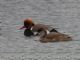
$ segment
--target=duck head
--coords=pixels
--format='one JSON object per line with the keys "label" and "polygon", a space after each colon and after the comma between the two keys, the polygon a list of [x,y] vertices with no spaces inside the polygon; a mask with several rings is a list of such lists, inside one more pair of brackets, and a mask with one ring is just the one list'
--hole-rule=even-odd
{"label": "duck head", "polygon": [[27,29],[31,29],[32,26],[34,26],[34,24],[32,20],[32,18],[28,18],[24,20],[24,27],[23,25],[20,29],[26,28]]}

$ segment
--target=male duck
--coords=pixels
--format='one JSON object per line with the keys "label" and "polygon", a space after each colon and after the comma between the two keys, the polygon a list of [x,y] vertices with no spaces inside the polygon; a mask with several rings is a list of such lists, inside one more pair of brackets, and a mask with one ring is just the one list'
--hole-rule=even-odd
{"label": "male duck", "polygon": [[[48,30],[49,30],[50,26],[49,25],[41,24],[35,24],[32,20],[32,18],[28,18],[24,20],[24,26],[19,29],[27,28],[25,29],[28,30],[27,29],[32,31],[30,32],[37,32],[36,35],[38,35],[39,34],[38,29],[39,31],[41,27],[42,28]],[[24,33],[25,34],[27,31],[25,31]],[[52,33],[53,30],[55,29],[51,30]],[[55,31],[57,31],[56,29]],[[29,32],[28,31],[28,33],[29,33]],[[32,35],[33,35],[33,34],[32,33]]]}

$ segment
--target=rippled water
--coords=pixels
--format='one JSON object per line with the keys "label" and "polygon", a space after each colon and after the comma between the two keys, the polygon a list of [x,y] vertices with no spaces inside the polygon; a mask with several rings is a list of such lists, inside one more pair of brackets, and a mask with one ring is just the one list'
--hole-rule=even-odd
{"label": "rippled water", "polygon": [[[80,60],[80,29],[80,0],[0,0],[0,60]],[[34,41],[38,38],[37,37],[33,37],[29,38],[27,37],[25,38],[23,34],[23,31],[25,30],[19,30],[19,28],[24,24],[22,23],[24,19],[29,18],[27,17],[31,17],[33,20],[33,21],[42,23],[52,25],[54,27],[60,28],[57,30],[63,33],[65,32],[67,34],[71,35],[73,37],[73,41],[67,42],[50,43],[41,43],[38,41]]]}

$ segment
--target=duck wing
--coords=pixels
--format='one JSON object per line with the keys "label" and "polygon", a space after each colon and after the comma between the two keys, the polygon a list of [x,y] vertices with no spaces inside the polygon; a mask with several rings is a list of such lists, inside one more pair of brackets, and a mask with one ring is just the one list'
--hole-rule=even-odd
{"label": "duck wing", "polygon": [[47,39],[49,39],[57,41],[69,41],[73,39],[68,35],[60,33],[54,32],[51,33],[46,36]]}
{"label": "duck wing", "polygon": [[34,24],[32,31],[37,31],[41,28],[46,29],[48,30],[50,27],[50,26],[42,24],[36,24],[35,26]]}

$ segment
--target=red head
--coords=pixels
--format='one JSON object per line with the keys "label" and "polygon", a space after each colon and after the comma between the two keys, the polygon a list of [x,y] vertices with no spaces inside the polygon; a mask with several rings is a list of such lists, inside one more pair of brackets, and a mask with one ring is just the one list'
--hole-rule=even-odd
{"label": "red head", "polygon": [[27,29],[31,28],[34,24],[32,20],[32,18],[28,18],[24,20],[24,26],[19,29],[27,28]]}

